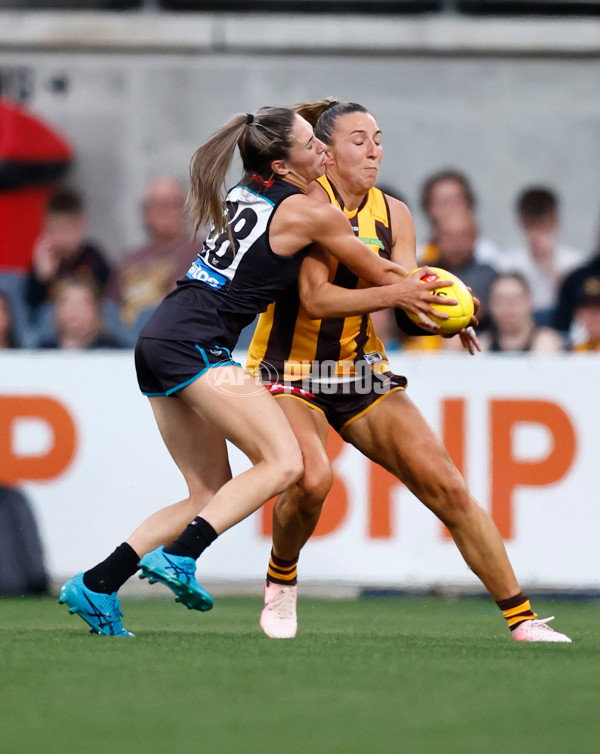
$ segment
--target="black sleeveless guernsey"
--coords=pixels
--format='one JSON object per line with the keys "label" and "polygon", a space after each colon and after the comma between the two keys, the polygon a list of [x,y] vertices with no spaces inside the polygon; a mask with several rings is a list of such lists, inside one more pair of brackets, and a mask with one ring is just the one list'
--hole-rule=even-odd
{"label": "black sleeveless guernsey", "polygon": [[162,301],[140,333],[141,337],[212,344],[216,343],[231,350],[235,345],[242,329],[249,323],[297,279],[301,262],[309,247],[287,257],[275,254],[269,245],[269,225],[278,206],[289,196],[304,193],[297,187],[280,179],[264,183],[255,177],[248,184],[236,186],[227,193],[228,229],[221,233],[211,230],[201,251],[184,278],[177,282],[177,287]]}

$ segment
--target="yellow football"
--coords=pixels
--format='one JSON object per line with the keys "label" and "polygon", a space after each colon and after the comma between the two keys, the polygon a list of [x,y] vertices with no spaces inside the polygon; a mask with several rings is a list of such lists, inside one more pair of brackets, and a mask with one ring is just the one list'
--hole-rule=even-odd
{"label": "yellow football", "polygon": [[[421,278],[421,282],[426,283],[438,280],[451,280],[454,284],[431,291],[432,294],[457,300],[457,304],[448,306],[437,304],[432,304],[433,309],[450,314],[449,319],[442,319],[431,315],[431,319],[440,325],[440,332],[444,335],[452,335],[457,333],[462,329],[468,326],[474,313],[474,305],[471,293],[461,280],[455,275],[443,269],[435,267],[429,267],[431,273]],[[422,324],[416,314],[406,311],[411,320],[417,324]],[[410,273],[411,276],[422,268],[418,268]]]}

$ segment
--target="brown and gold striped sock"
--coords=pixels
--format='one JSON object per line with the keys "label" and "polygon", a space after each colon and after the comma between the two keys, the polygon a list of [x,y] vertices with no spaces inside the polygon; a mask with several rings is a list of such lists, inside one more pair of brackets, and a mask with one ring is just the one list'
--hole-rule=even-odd
{"label": "brown and gold striped sock", "polygon": [[529,598],[521,592],[513,597],[505,600],[500,600],[496,602],[508,623],[510,630],[513,631],[524,622],[535,619],[539,616],[531,610]]}
{"label": "brown and gold striped sock", "polygon": [[275,583],[283,585],[292,586],[297,584],[297,565],[299,556],[292,560],[283,560],[274,555],[272,549],[268,567],[267,578],[267,583]]}

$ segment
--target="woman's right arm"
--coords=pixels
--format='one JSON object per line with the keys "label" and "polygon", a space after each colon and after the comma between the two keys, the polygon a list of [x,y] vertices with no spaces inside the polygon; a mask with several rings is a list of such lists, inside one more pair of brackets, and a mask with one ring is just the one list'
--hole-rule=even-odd
{"label": "woman's right arm", "polygon": [[351,291],[329,284],[323,258],[306,263],[301,283],[305,307],[310,311],[313,318],[348,316],[351,312],[362,313],[390,306],[401,306],[417,314],[426,329],[436,332],[439,328],[428,316],[437,313],[431,308],[431,304],[447,303],[447,299],[433,295],[432,290],[441,284],[421,283],[415,278],[408,280],[404,268],[378,256],[355,236],[348,220],[342,211],[330,205],[307,200],[306,196],[291,196],[278,207],[273,217],[269,231],[269,242],[274,253],[289,256],[316,242],[322,246],[321,253],[328,252],[344,263],[355,275],[373,286],[390,286],[391,290],[377,292],[360,289]]}
{"label": "woman's right arm", "polygon": [[289,256],[316,242],[321,244],[329,253],[340,261],[358,277],[371,285],[385,285],[403,280],[407,270],[392,262],[379,257],[355,236],[348,220],[340,209],[329,204],[322,204],[304,195],[296,195],[288,198],[279,206],[273,215],[269,231],[269,239],[272,250],[277,254]]}
{"label": "woman's right arm", "polygon": [[361,241],[355,236],[348,220],[340,209],[329,204],[315,203],[310,207],[311,215],[310,228],[313,236],[312,241],[318,243],[356,275],[370,285],[379,286],[403,281],[408,270],[397,264],[376,255]]}
{"label": "woman's right arm", "polygon": [[431,307],[431,303],[444,303],[445,299],[435,296],[431,291],[438,286],[440,282],[422,283],[417,276],[404,277],[400,282],[387,285],[353,289],[348,289],[329,282],[329,255],[316,244],[302,263],[299,278],[299,293],[302,304],[310,318],[315,319],[333,318],[365,314],[390,307],[401,307],[416,314],[420,319],[423,328],[434,334],[439,332],[439,325],[430,319],[430,315],[445,317]]}

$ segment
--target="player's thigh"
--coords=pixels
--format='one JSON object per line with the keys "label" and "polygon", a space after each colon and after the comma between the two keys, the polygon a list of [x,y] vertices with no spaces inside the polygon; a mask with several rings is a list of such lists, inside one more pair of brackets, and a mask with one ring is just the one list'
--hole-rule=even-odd
{"label": "player's thigh", "polygon": [[193,409],[177,397],[153,397],[149,399],[161,436],[176,464],[184,476],[192,493],[206,490],[215,492],[231,478],[227,449],[224,435],[218,428],[210,424],[196,413]]}
{"label": "player's thigh", "polygon": [[398,478],[425,503],[433,506],[441,491],[463,486],[463,482],[438,435],[432,429],[419,410],[404,392],[395,392],[376,405],[362,417],[349,425],[344,433],[344,439],[359,449],[362,453],[388,470]]}
{"label": "player's thigh", "polygon": [[300,483],[308,493],[326,496],[333,480],[333,473],[326,449],[329,425],[325,415],[319,410],[313,409],[304,401],[292,396],[282,395],[276,399],[292,428],[300,447],[304,463],[304,476]]}
{"label": "player's thigh", "polygon": [[301,458],[298,444],[288,421],[272,395],[249,374],[237,366],[224,366],[210,369],[180,392],[181,398],[206,422],[215,427],[229,440],[244,452],[254,464],[262,460],[273,460],[292,463]]}

